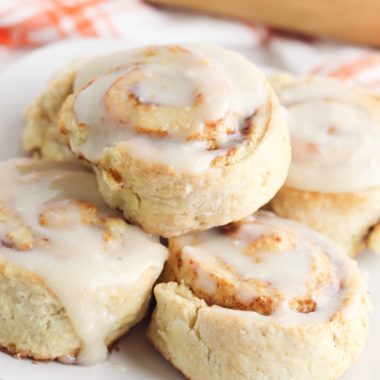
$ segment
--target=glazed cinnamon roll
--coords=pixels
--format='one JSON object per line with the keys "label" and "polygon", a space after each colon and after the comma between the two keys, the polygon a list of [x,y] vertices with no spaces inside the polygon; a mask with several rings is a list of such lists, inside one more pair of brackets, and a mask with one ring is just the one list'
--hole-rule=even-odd
{"label": "glazed cinnamon roll", "polygon": [[347,83],[332,79],[317,77],[294,78],[288,75],[282,75],[271,78],[282,104],[288,109],[288,120],[292,146],[292,162],[285,185],[271,202],[269,207],[279,215],[299,221],[319,231],[337,242],[351,255],[356,255],[364,246],[380,252],[380,102],[363,89]]}
{"label": "glazed cinnamon roll", "polygon": [[19,357],[28,357],[38,360],[60,360],[66,363],[93,364],[106,359],[108,346],[142,318],[145,314],[153,285],[161,271],[167,255],[167,249],[152,237],[137,227],[129,225],[116,212],[105,205],[98,192],[95,176],[82,166],[75,164],[17,159],[0,163],[1,182],[0,193],[0,347]]}
{"label": "glazed cinnamon roll", "polygon": [[157,303],[147,335],[158,351],[189,379],[253,379],[257,380],[276,379],[335,379],[345,371],[361,352],[367,336],[370,305],[365,283],[355,262],[329,240],[301,225],[266,212],[258,212],[253,216],[226,226],[199,233],[193,233],[169,240],[169,257],[162,280],[169,281],[155,286],[154,292]]}
{"label": "glazed cinnamon roll", "polygon": [[194,229],[205,229],[241,218],[256,210],[270,199],[284,182],[290,162],[290,146],[283,113],[271,88],[256,67],[238,54],[213,46],[196,45],[186,46],[171,45],[141,48],[118,53],[94,60],[83,66],[77,74],[74,94],[68,97],[60,111],[59,124],[62,132],[68,136],[70,147],[74,154],[92,164],[96,172],[101,193],[110,206],[121,209],[128,220],[140,225],[148,232],[168,237],[178,235]]}

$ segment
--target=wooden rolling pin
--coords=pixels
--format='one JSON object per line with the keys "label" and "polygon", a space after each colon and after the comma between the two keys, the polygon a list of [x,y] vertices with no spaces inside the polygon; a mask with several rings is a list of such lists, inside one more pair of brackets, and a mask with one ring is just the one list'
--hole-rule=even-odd
{"label": "wooden rolling pin", "polygon": [[248,21],[259,22],[274,27],[308,34],[335,38],[357,43],[362,43],[376,46],[380,46],[380,0],[148,0],[152,4],[174,6],[241,19]]}

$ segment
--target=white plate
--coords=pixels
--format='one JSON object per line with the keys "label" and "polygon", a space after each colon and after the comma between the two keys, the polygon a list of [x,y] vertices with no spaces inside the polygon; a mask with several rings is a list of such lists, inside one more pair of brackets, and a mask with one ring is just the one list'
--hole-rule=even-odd
{"label": "white plate", "polygon": [[[0,75],[0,160],[17,156],[21,154],[19,143],[22,124],[22,112],[25,106],[41,91],[49,77],[54,71],[65,63],[77,57],[111,51],[134,46],[143,43],[139,41],[120,42],[109,40],[95,40],[74,40],[58,43],[35,51]],[[182,379],[181,375],[162,359],[150,346],[145,337],[146,322],[136,327],[122,339],[118,345],[118,352],[114,351],[107,362],[93,367],[87,367],[67,366],[56,363],[34,364],[27,360],[18,360],[0,352],[0,380],[52,380],[68,379],[73,380],[97,380],[103,379],[112,380],[163,379],[167,380]],[[369,278],[370,288],[374,309],[369,339],[366,347],[360,360],[350,368],[342,378],[344,380],[379,380],[380,368],[380,258],[369,254],[360,256],[360,265],[363,271]]]}

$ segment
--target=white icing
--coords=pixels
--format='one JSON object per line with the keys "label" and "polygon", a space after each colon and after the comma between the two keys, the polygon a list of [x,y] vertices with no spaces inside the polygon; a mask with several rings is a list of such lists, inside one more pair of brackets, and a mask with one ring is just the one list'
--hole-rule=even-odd
{"label": "white icing", "polygon": [[136,158],[152,162],[159,163],[173,169],[184,171],[189,170],[191,167],[194,172],[206,170],[209,166],[211,161],[221,153],[221,150],[217,150],[209,151],[205,150],[200,154],[197,155],[193,152],[202,150],[202,143],[192,142],[185,144],[180,144],[176,147],[171,143],[165,140],[155,141],[144,136],[140,136],[127,140],[123,141],[122,146],[128,149],[128,152]]}
{"label": "white icing", "polygon": [[[3,185],[0,188],[0,203],[12,212],[16,212],[23,224],[29,227],[37,238],[45,238],[48,242],[45,247],[36,245],[25,251],[18,251],[4,246],[0,246],[0,259],[31,271],[38,275],[56,295],[66,310],[75,330],[83,343],[78,359],[80,364],[93,364],[107,358],[106,336],[115,322],[115,318],[109,311],[108,305],[112,297],[122,297],[145,270],[152,268],[156,277],[160,273],[167,254],[166,248],[159,244],[157,240],[136,227],[124,223],[118,232],[118,237],[107,244],[104,235],[105,231],[99,226],[84,223],[81,218],[80,207],[72,201],[85,201],[95,206],[107,217],[119,217],[117,213],[108,209],[99,196],[94,176],[79,165],[41,162],[19,159],[0,164]],[[0,241],[6,239],[6,234],[16,226],[1,222],[0,227]],[[46,225],[39,224],[39,216],[44,212],[49,212],[50,222]]]}
{"label": "white icing", "polygon": [[182,63],[177,61],[170,64],[170,70],[160,62],[148,64],[144,65],[144,70],[145,78],[137,86],[135,93],[139,100],[143,103],[153,103],[163,105],[181,107],[191,106],[197,89],[194,83],[194,79],[197,78],[197,73],[193,71],[190,76],[188,72],[184,71]]}
{"label": "white icing", "polygon": [[[76,97],[74,108],[77,123],[86,125],[90,128],[85,142],[79,146],[71,146],[75,152],[92,161],[99,160],[105,148],[121,142],[131,154],[181,171],[196,172],[207,169],[215,157],[224,155],[232,145],[243,139],[241,132],[246,120],[259,108],[265,106],[268,96],[268,89],[264,78],[252,64],[239,55],[214,46],[194,45],[184,45],[185,50],[179,50],[175,47],[163,46],[135,49],[95,59],[83,66],[76,76],[75,89],[80,91]],[[161,127],[169,133],[164,137],[154,137],[150,135],[143,138],[135,132],[136,122],[136,111],[132,105],[127,105],[128,94],[132,94],[142,103],[163,107],[170,106],[191,114],[188,125],[178,127],[175,121]],[[136,74],[138,79],[129,79],[123,90],[125,94],[125,111],[128,115],[128,121],[114,121],[103,103],[108,90],[121,78],[131,78]],[[225,127],[215,137],[220,149],[210,150],[206,143],[189,141],[192,135],[202,135],[208,123],[216,123],[224,120]],[[195,106],[197,95],[202,95],[202,100]],[[151,56],[146,52],[150,50],[155,51]],[[161,123],[169,123],[165,117]],[[135,142],[138,148],[133,149]]]}
{"label": "white icing", "polygon": [[[203,272],[204,271],[198,271],[196,281],[198,286],[206,293],[211,295],[216,291],[217,287],[216,283],[210,278],[208,274]],[[191,246],[186,248],[191,249]]]}
{"label": "white icing", "polygon": [[[212,268],[216,260],[226,263],[236,272],[241,280],[261,280],[269,283],[271,288],[282,295],[279,305],[270,316],[264,316],[252,311],[241,311],[231,310],[230,312],[243,313],[265,321],[277,320],[283,323],[298,323],[325,322],[340,311],[345,318],[352,318],[359,306],[359,300],[365,285],[358,270],[356,262],[348,257],[332,243],[320,235],[294,222],[277,217],[273,214],[266,212],[257,212],[254,216],[243,222],[238,231],[232,235],[226,235],[215,229],[194,235],[190,234],[176,239],[183,247],[181,251],[184,258],[192,259],[203,267]],[[261,260],[255,260],[244,252],[248,245],[258,238],[276,233],[285,238],[278,248],[270,252],[265,248],[256,252]],[[308,291],[312,291],[313,299],[317,303],[317,308],[314,312],[304,313],[298,312],[289,306],[292,299],[304,296]],[[208,294],[212,294],[216,290],[214,282],[198,269],[196,283]],[[310,278],[327,271],[332,272],[333,277],[321,284],[319,280],[313,286],[317,286],[314,291],[309,288]],[[238,298],[244,302],[249,301],[255,294],[255,290],[245,286]],[[322,256],[327,258],[328,268],[325,262],[319,261]],[[226,312],[228,309],[218,306],[212,307]],[[344,279],[346,284],[345,288],[341,289],[341,283]],[[289,237],[294,245],[288,245]]]}
{"label": "white icing", "polygon": [[294,84],[278,89],[278,93],[281,103],[288,108],[288,120],[293,152],[292,162],[286,185],[293,188],[304,190],[324,192],[350,192],[363,190],[380,185],[380,105],[368,95],[358,91],[349,84],[328,80],[320,80]]}
{"label": "white icing", "polygon": [[[276,252],[268,252],[262,256],[260,262],[256,262],[242,252],[241,240],[234,240],[215,231],[204,232],[201,241],[194,246],[186,246],[182,249],[183,255],[194,258],[200,263],[211,264],[214,258],[218,258],[232,267],[236,270],[241,278],[246,280],[255,279],[270,282],[274,288],[279,288],[285,293],[293,297],[305,291],[306,279],[310,273],[311,261],[310,256],[297,252],[283,252],[279,254]],[[290,277],[293,281],[288,281]]]}

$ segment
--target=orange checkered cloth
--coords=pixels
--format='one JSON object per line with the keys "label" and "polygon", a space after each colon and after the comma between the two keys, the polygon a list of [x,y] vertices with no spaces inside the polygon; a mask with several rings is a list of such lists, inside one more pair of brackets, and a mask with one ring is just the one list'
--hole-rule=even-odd
{"label": "orange checkered cloth", "polygon": [[259,26],[181,12],[175,12],[151,6],[139,0],[0,0],[0,60],[11,51],[18,48],[39,46],[65,38],[98,36],[116,38],[140,38],[143,44],[172,42],[173,40],[218,43],[240,51],[256,61],[278,68],[301,74],[310,73],[328,75],[351,80],[366,86],[380,95],[380,53],[375,50],[316,39],[304,39]]}
{"label": "orange checkered cloth", "polygon": [[130,14],[134,8],[143,6],[138,2],[93,0],[30,0],[18,1],[12,0],[0,5],[0,44],[12,47],[23,46],[36,46],[48,43],[59,39],[71,37],[107,36],[118,37],[122,35],[123,31],[116,19],[122,14]]}

